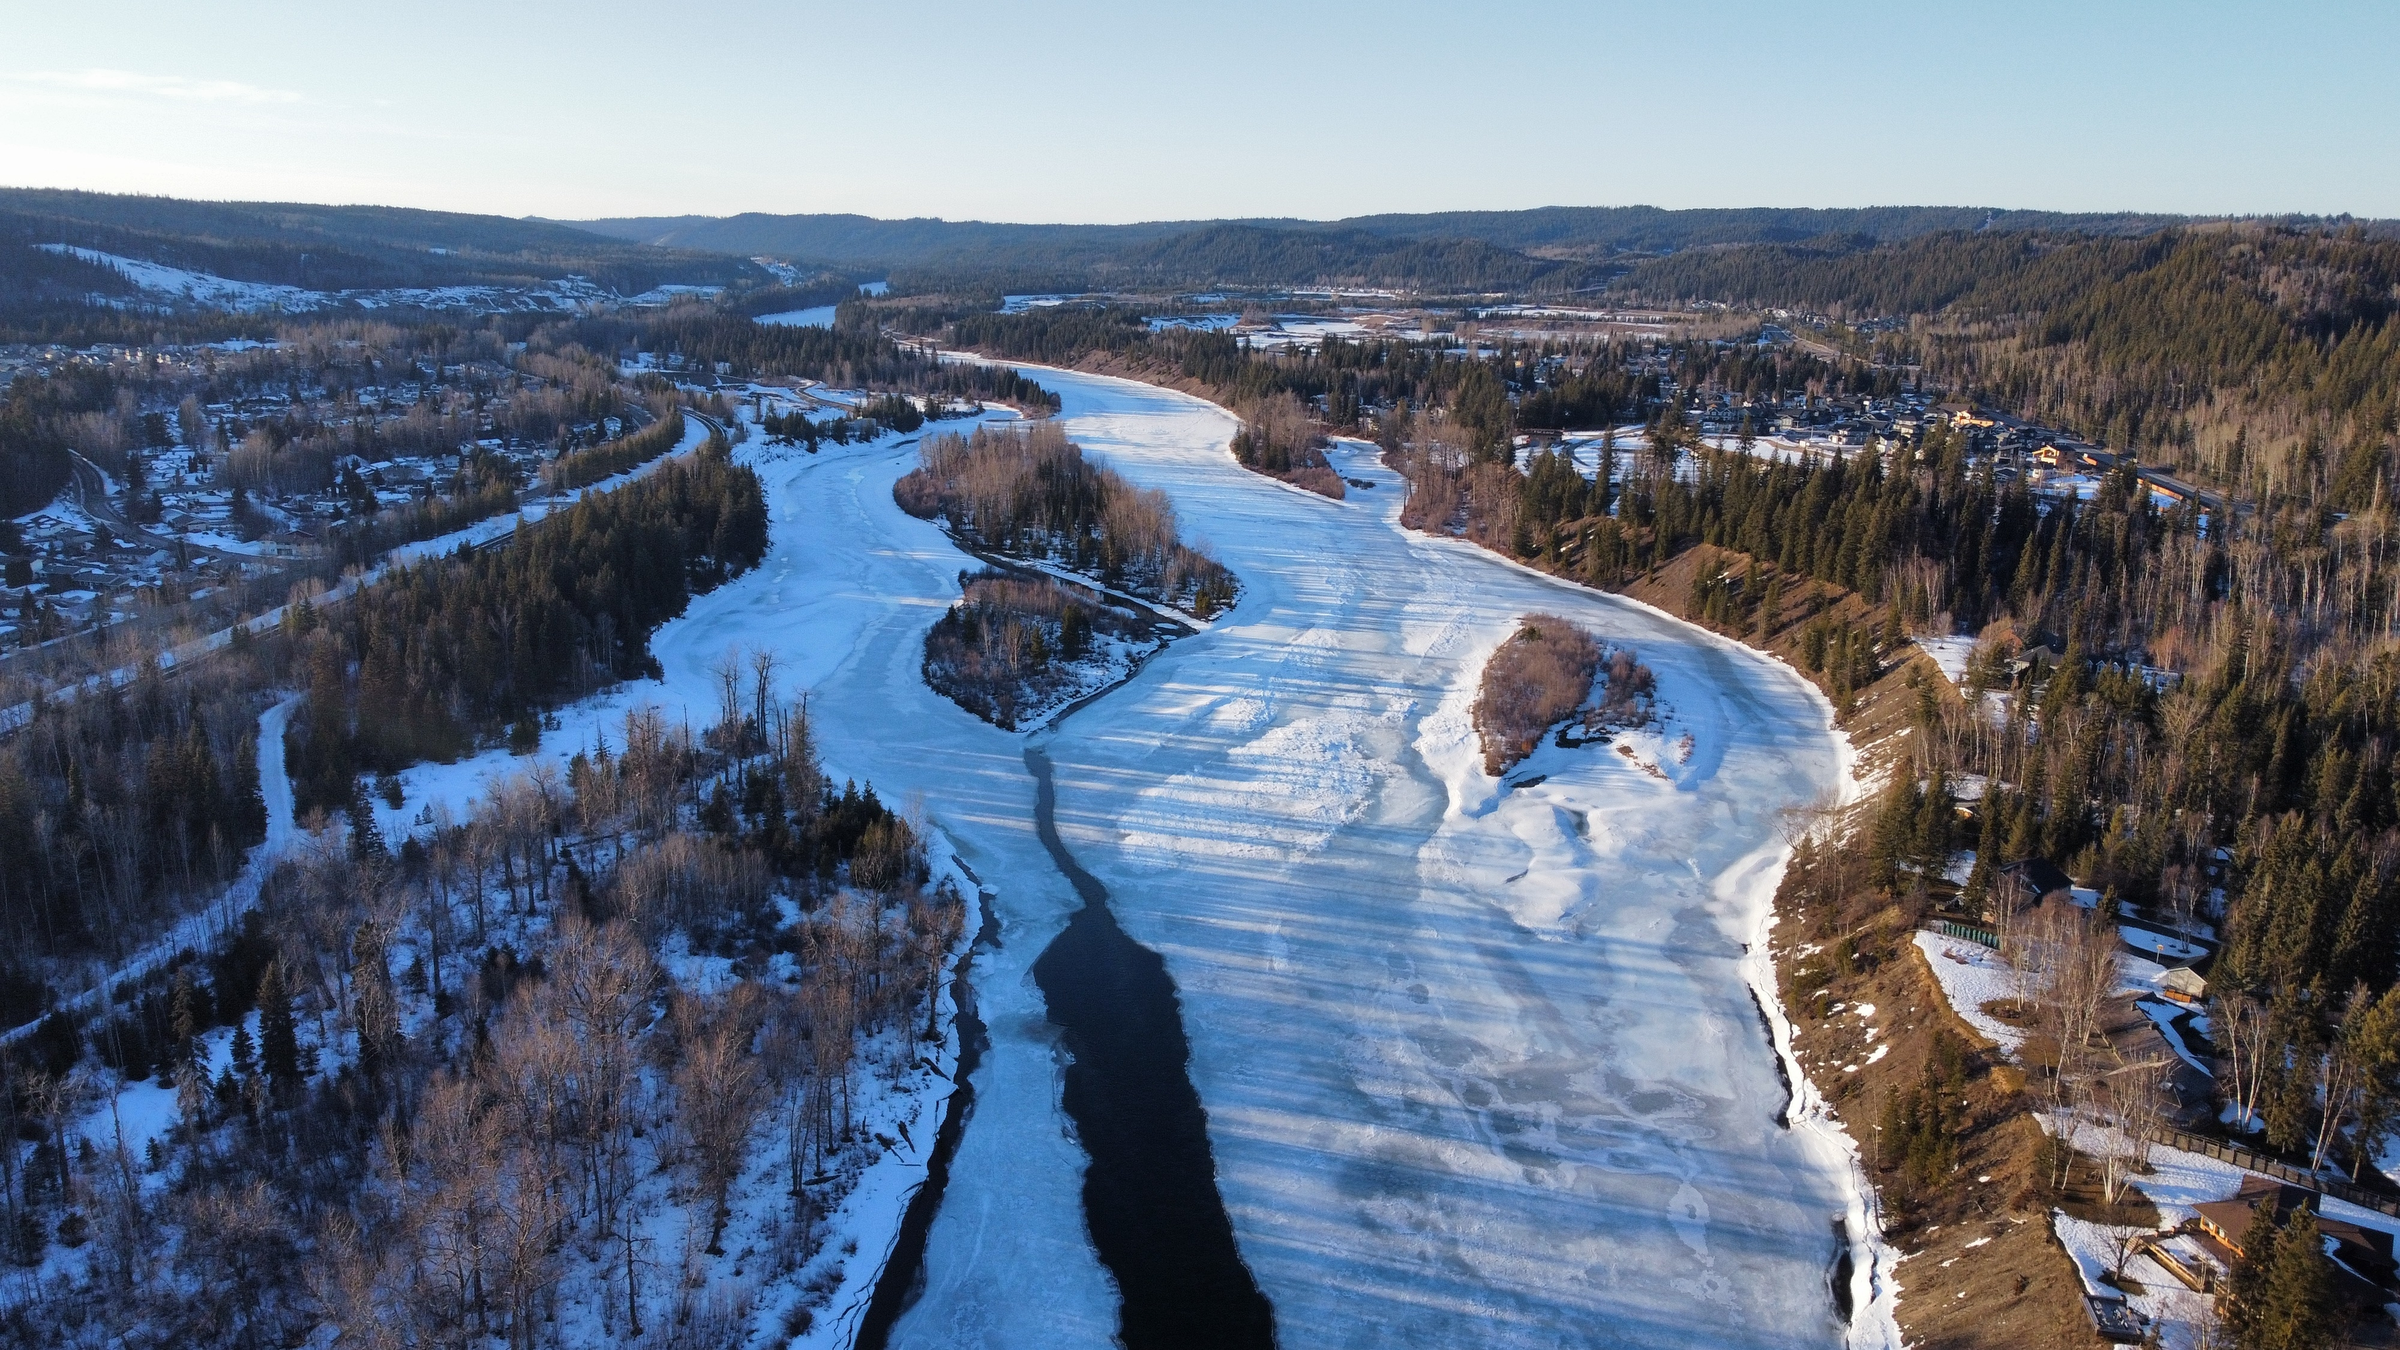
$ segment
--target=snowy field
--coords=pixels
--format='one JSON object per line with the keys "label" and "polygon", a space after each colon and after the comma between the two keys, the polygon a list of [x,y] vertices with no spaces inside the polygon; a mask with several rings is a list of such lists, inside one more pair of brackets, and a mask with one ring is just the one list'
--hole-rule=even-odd
{"label": "snowy field", "polygon": [[[1767,903],[1784,856],[1774,813],[1842,789],[1846,758],[1822,701],[1786,669],[1627,601],[1557,584],[1468,547],[1405,534],[1395,522],[1402,487],[1371,453],[1336,450],[1340,472],[1378,484],[1340,504],[1241,471],[1226,452],[1232,419],[1201,401],[1128,382],[1036,369],[1064,399],[1068,434],[1134,481],[1171,492],[1188,536],[1209,544],[1243,579],[1243,601],[1205,633],[1172,644],[1130,682],[1047,733],[1065,842],[1109,887],[1126,930],[1161,952],[1180,987],[1198,1087],[1238,1241],[1292,1345],[1832,1346],[1845,1342],[1827,1291],[1837,1221],[1868,1231],[1849,1147],[1804,1100],[1792,1131],[1776,1124],[1786,1096],[1750,989],[1763,982]],[[994,899],[1001,945],[978,955],[973,978],[992,1042],[926,1258],[924,1293],[891,1338],[899,1346],[1109,1346],[1117,1295],[1088,1245],[1079,1193],[1086,1160],[1058,1103],[1062,1052],[1029,967],[1079,903],[1036,840],[1024,735],[999,732],[923,687],[922,639],[974,562],[891,501],[916,439],[887,437],[816,454],[751,441],[737,450],[766,483],[775,538],[759,569],[703,598],[652,643],[666,675],[570,710],[541,753],[569,755],[644,702],[704,724],[716,706],[707,667],[732,646],[773,648],[784,685],[811,688],[829,770],[924,809]],[[1534,608],[1573,615],[1656,670],[1663,726],[1574,753],[1547,746],[1500,785],[1482,775],[1466,711],[1484,657]],[[508,761],[498,757],[413,771],[395,829],[435,797],[459,804]],[[1871,1281],[1889,1255],[1870,1251],[1854,1281],[1865,1345],[1896,1341]],[[855,1271],[822,1328],[865,1290]]]}

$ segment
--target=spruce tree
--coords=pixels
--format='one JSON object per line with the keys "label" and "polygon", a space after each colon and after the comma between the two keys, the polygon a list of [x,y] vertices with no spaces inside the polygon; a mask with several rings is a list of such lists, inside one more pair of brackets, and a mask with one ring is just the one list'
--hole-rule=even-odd
{"label": "spruce tree", "polygon": [[258,994],[261,1069],[272,1085],[279,1091],[298,1086],[301,1075],[297,1030],[281,959],[269,963]]}
{"label": "spruce tree", "polygon": [[177,969],[170,995],[170,1028],[172,1041],[163,1065],[171,1070],[178,1070],[191,1063],[195,1058],[200,1027],[199,991],[193,980],[189,965]]}
{"label": "spruce tree", "polygon": [[2276,1237],[2271,1261],[2266,1264],[2258,1293],[2259,1304],[2243,1345],[2245,1350],[2312,1350],[2327,1343],[2331,1329],[2327,1306],[2330,1283],[2314,1214],[2305,1208],[2297,1208]]}
{"label": "spruce tree", "polygon": [[388,861],[389,853],[382,836],[369,795],[366,779],[362,776],[353,776],[350,795],[346,811],[350,827],[349,842],[351,855],[359,861],[372,864]]}
{"label": "spruce tree", "polygon": [[2262,1202],[2254,1206],[2252,1219],[2241,1239],[2241,1256],[2237,1259],[2219,1299],[2219,1313],[2236,1346],[2251,1350],[2266,1343],[2261,1339],[2268,1302],[2267,1289],[2279,1235],[2272,1203]]}

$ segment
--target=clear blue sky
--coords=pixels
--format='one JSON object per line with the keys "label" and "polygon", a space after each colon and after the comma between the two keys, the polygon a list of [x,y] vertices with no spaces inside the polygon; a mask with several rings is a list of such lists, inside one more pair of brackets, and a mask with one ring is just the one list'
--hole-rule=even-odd
{"label": "clear blue sky", "polygon": [[514,3],[33,3],[4,0],[0,24],[0,183],[215,197],[382,203],[546,216],[833,211],[1045,222],[1645,203],[1666,206],[1948,204],[2050,209],[2400,214],[2400,4],[2390,3],[1737,3],[1130,3]]}

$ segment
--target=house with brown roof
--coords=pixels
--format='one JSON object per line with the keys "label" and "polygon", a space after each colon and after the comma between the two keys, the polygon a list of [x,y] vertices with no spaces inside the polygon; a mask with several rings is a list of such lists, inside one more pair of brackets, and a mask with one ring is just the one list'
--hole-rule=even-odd
{"label": "house with brown roof", "polygon": [[2279,1227],[2298,1209],[2314,1212],[2319,1234],[2336,1269],[2336,1281],[2349,1302],[2372,1308],[2390,1300],[2396,1272],[2392,1234],[2321,1213],[2316,1193],[2268,1178],[2251,1175],[2233,1198],[2195,1205],[2200,1232],[2233,1260],[2246,1256],[2243,1244],[2255,1215],[2264,1208]]}

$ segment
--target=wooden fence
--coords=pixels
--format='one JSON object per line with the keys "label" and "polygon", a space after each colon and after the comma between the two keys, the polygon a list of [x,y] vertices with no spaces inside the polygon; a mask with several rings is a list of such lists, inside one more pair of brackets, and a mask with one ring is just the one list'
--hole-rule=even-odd
{"label": "wooden fence", "polygon": [[2307,1190],[2347,1201],[2389,1216],[2400,1217],[2400,1199],[2367,1190],[2339,1180],[2317,1176],[2238,1144],[2197,1135],[2162,1125],[2148,1132],[2150,1140],[2227,1162]]}
{"label": "wooden fence", "polygon": [[1938,925],[1939,931],[1945,936],[1972,941],[1991,949],[1998,950],[2000,943],[1997,934],[1985,928],[1943,919]]}

